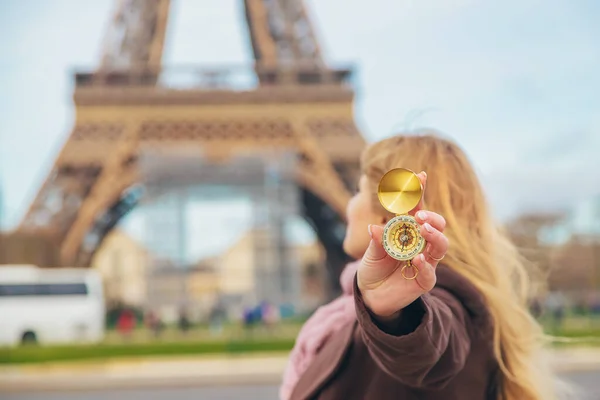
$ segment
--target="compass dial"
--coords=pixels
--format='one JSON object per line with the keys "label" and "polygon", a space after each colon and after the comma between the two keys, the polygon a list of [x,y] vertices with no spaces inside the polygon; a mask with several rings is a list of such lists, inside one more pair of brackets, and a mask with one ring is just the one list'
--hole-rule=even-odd
{"label": "compass dial", "polygon": [[402,261],[407,261],[412,259],[422,251],[425,245],[425,241],[419,232],[419,226],[414,218],[408,215],[400,215],[390,220],[385,226],[383,236],[383,245],[387,253],[394,259]]}

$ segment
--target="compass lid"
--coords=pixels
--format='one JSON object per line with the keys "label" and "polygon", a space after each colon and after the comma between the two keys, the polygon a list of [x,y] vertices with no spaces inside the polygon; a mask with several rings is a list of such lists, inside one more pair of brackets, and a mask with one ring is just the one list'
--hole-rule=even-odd
{"label": "compass lid", "polygon": [[403,168],[397,168],[389,171],[384,175],[380,181],[378,188],[378,198],[383,207],[390,212],[396,214],[406,214],[412,210],[418,205],[423,193],[423,189],[419,178],[413,171]]}

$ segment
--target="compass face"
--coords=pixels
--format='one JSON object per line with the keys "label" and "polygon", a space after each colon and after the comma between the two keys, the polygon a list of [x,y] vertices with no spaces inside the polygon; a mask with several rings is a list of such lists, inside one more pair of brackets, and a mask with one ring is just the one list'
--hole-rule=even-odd
{"label": "compass face", "polygon": [[394,218],[387,223],[384,229],[383,238],[383,245],[387,253],[394,259],[402,261],[407,261],[412,259],[422,251],[425,245],[425,241],[419,232],[419,226],[414,218],[408,215],[401,215]]}

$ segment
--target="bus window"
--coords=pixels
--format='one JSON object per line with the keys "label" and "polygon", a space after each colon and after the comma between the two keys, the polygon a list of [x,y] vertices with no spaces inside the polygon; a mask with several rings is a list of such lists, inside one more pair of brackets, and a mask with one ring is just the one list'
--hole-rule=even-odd
{"label": "bus window", "polygon": [[82,283],[76,283],[72,284],[52,284],[38,285],[45,287],[45,294],[50,295],[87,295],[88,293],[87,286]]}
{"label": "bus window", "polygon": [[0,297],[27,296],[61,296],[84,295],[88,294],[87,286],[82,283],[63,283],[59,284],[10,284],[0,285]]}
{"label": "bus window", "polygon": [[0,297],[26,296],[36,296],[36,285],[32,284],[6,284],[4,285],[0,285]]}

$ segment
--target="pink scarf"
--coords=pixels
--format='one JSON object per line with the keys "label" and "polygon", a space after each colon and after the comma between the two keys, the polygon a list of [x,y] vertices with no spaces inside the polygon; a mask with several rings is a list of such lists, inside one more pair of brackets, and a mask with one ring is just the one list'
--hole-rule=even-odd
{"label": "pink scarf", "polygon": [[343,292],[341,296],[316,310],[304,325],[299,333],[294,346],[290,354],[288,364],[283,377],[283,382],[280,388],[280,400],[288,400],[299,378],[306,370],[316,355],[331,336],[356,318],[353,295],[353,280],[360,261],[347,264],[340,277],[340,282]]}

